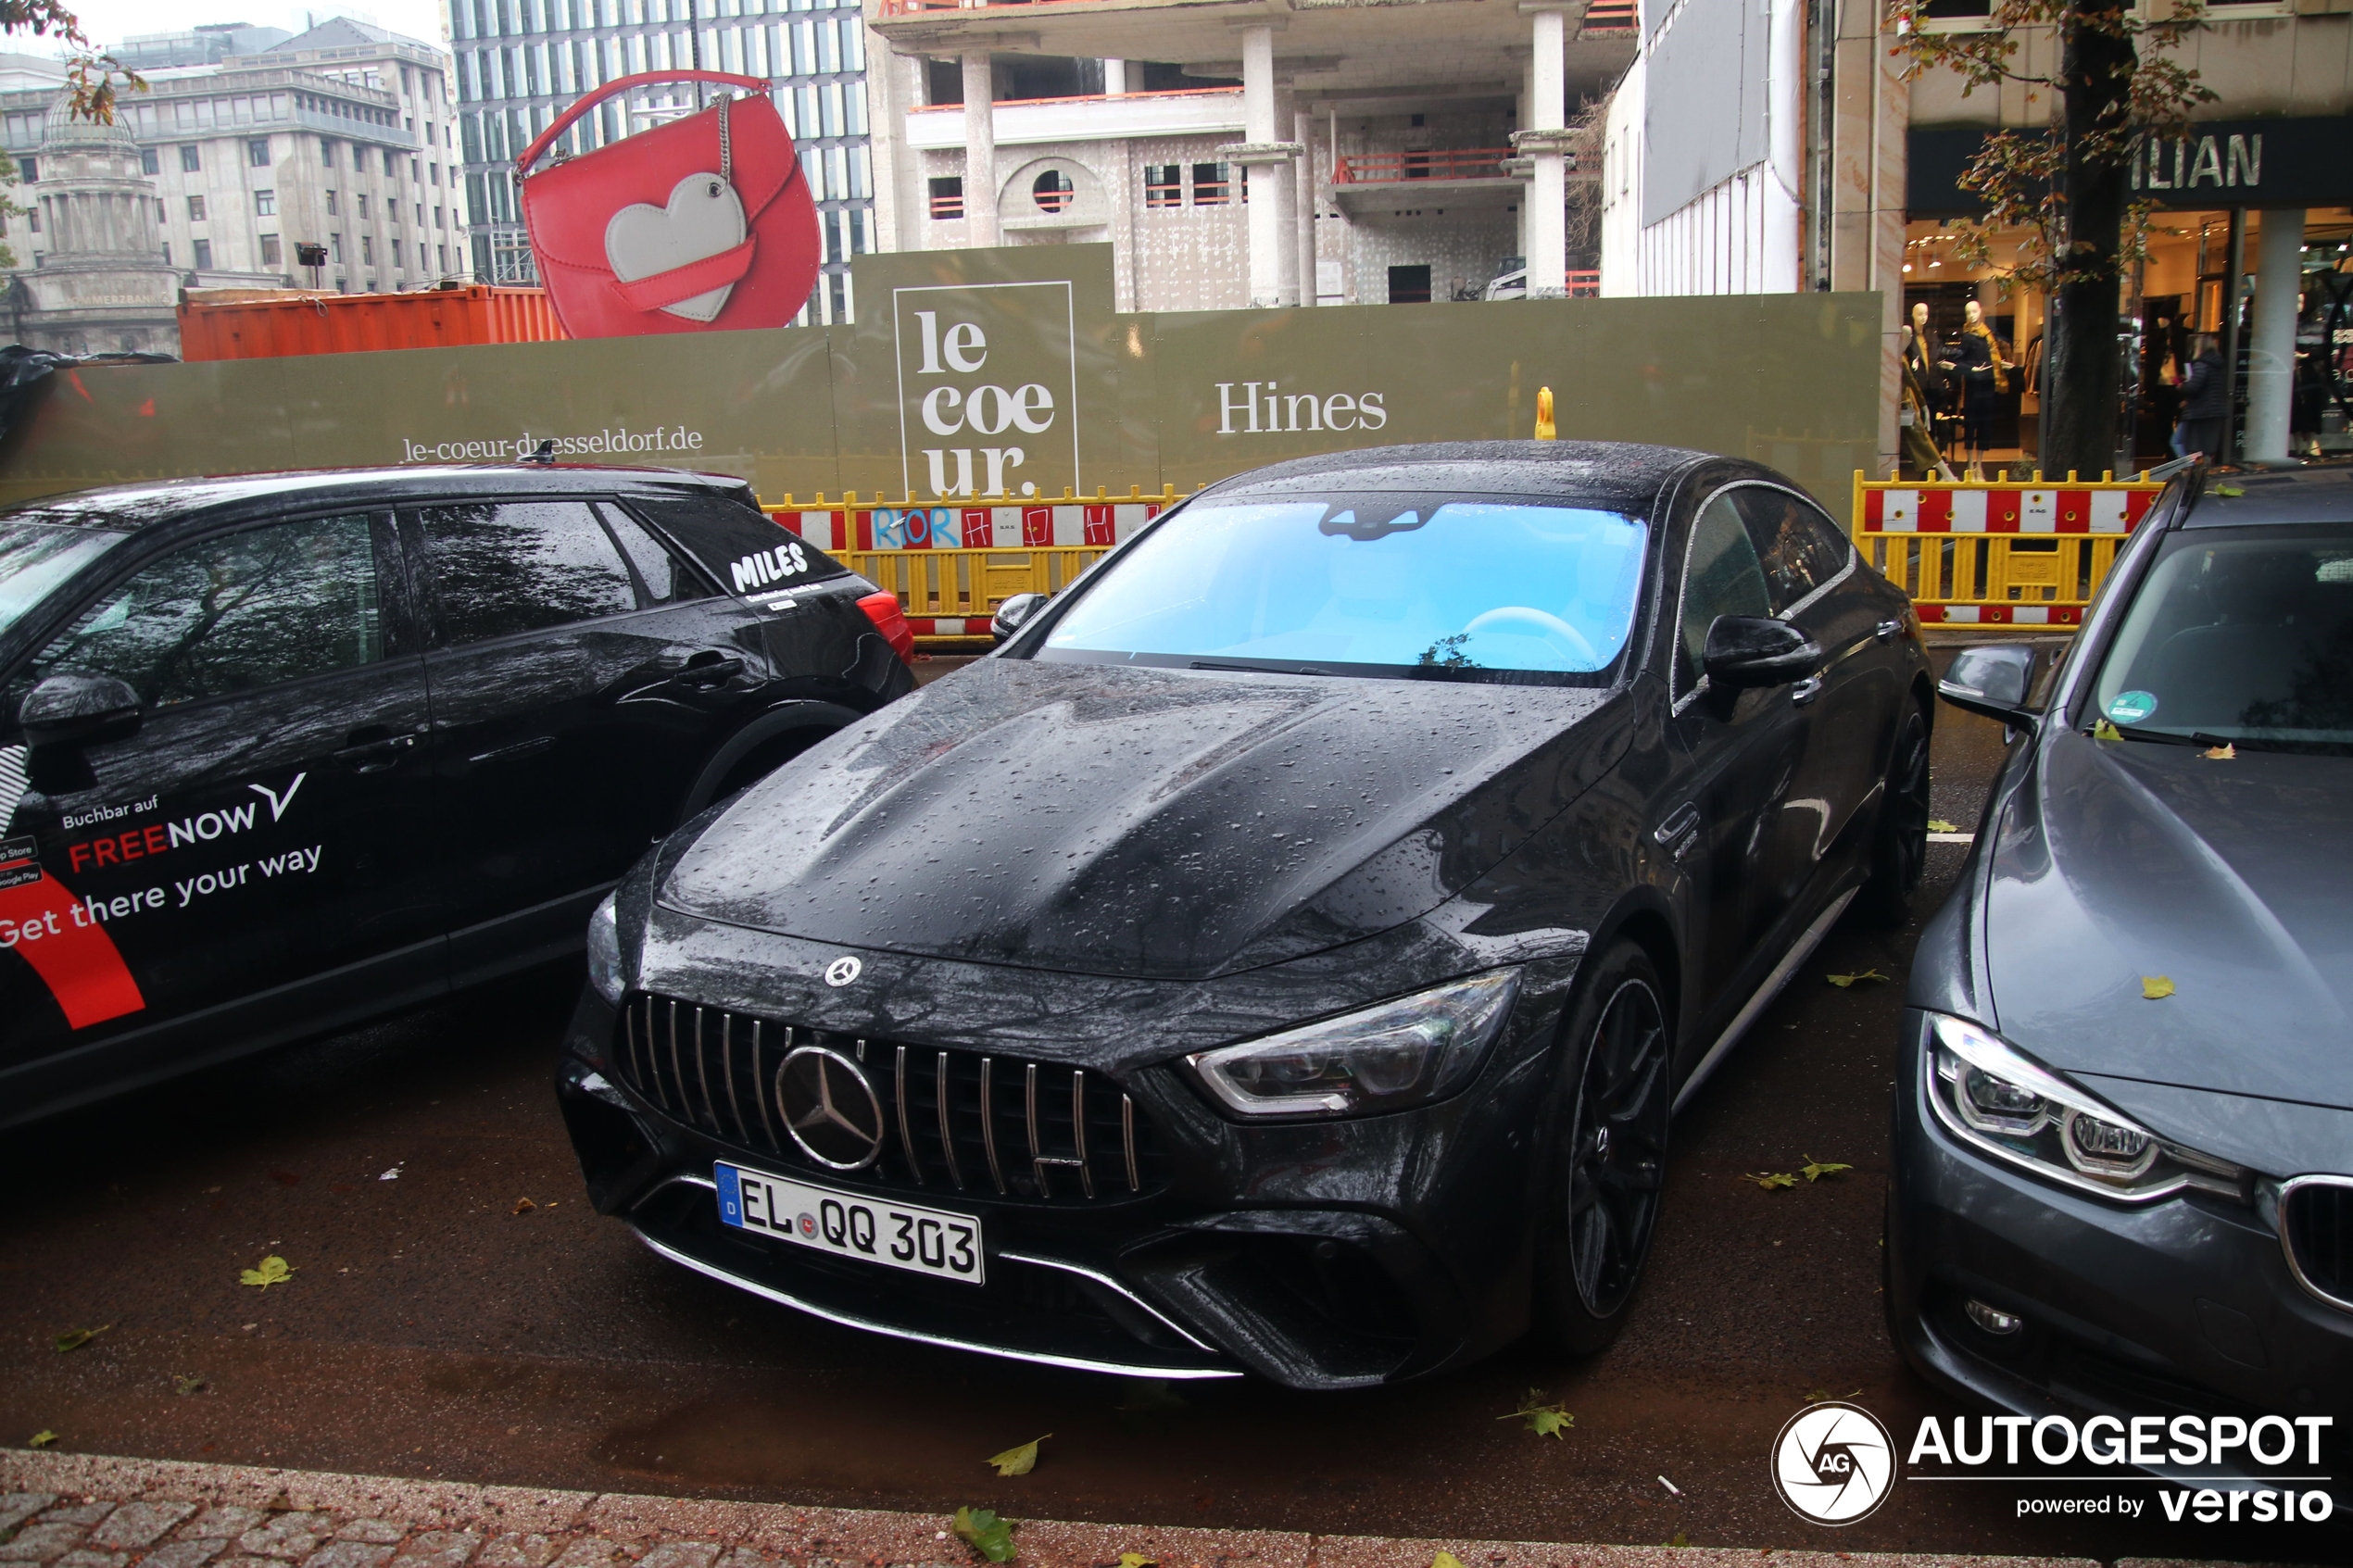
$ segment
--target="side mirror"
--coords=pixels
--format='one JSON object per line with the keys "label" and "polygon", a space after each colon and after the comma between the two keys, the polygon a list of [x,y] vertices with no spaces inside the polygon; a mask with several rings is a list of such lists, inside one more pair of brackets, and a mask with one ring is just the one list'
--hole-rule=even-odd
{"label": "side mirror", "polygon": [[28,746],[34,750],[70,749],[127,737],[138,730],[143,716],[138,694],[126,682],[111,677],[57,673],[39,682],[24,698],[19,715]]}
{"label": "side mirror", "polygon": [[1939,696],[1958,709],[1998,721],[2014,730],[2032,729],[2037,718],[2025,705],[2032,681],[2036,652],[2032,647],[2015,645],[1990,645],[1967,647],[1957,653],[1939,686]]}
{"label": "side mirror", "polygon": [[1823,659],[1821,649],[1790,623],[1768,618],[1723,615],[1711,623],[1704,647],[1702,664],[1712,685],[1729,689],[1766,687],[1792,684],[1812,674]]}
{"label": "side mirror", "polygon": [[1001,644],[1013,636],[1049,602],[1051,596],[1033,592],[1014,595],[1008,598],[998,608],[991,621],[990,632],[995,642]]}

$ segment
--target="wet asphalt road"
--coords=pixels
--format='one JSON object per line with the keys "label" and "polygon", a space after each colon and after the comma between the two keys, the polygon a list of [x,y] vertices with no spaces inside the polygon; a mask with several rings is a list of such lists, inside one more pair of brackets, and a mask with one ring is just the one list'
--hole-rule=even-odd
{"label": "wet asphalt road", "polygon": [[[444,1478],[945,1511],[966,1502],[1034,1516],[1481,1538],[2159,1556],[2314,1557],[2309,1535],[2016,1519],[2013,1487],[1907,1485],[1870,1520],[1836,1533],[1800,1522],[1770,1490],[1764,1456],[1780,1423],[1813,1397],[1851,1396],[1906,1435],[1919,1415],[1957,1411],[1903,1368],[1882,1326],[1879,1250],[1894,1022],[1915,934],[1836,930],[1680,1120],[1660,1239],[1632,1326],[1609,1354],[1575,1365],[1526,1347],[1441,1382],[1350,1396],[1302,1396],[1250,1382],[1187,1386],[1175,1411],[1121,1411],[1138,1385],[905,1345],[819,1323],[661,1262],[588,1208],[546,1082],[577,975],[548,972],[477,992],[398,1021],[181,1082],[9,1136],[0,1164],[11,1202],[0,1223],[0,1443],[53,1428],[69,1449]],[[2002,749],[1998,728],[1946,709],[1938,715],[1934,815],[1970,828]],[[1556,1441],[1500,1420],[1531,1386],[1565,1402],[1577,1423]],[[1855,1167],[1819,1184],[1768,1193],[1740,1174],[1796,1169],[1810,1158]],[[998,1481],[983,1457],[1051,1432],[1034,1474]],[[264,1291],[240,1286],[237,1273],[271,1251],[293,1262],[293,1282]],[[1943,900],[1964,851],[1934,846],[1920,912]],[[1822,976],[1876,968],[1896,983],[1840,991]],[[82,1350],[56,1352],[59,1332],[112,1324]]]}

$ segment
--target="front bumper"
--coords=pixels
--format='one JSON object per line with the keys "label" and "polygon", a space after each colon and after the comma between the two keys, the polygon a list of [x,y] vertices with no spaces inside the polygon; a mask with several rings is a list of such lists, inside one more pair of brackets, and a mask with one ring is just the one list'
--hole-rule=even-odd
{"label": "front bumper", "polygon": [[[2291,1277],[2276,1234],[2249,1209],[2197,1192],[2139,1206],[2104,1201],[2035,1178],[1967,1149],[1949,1136],[1926,1105],[1920,1063],[1927,1015],[1907,1010],[1901,1038],[1886,1246],[1890,1325],[1910,1364],[1934,1383],[1973,1400],[2026,1417],[2113,1415],[2334,1416],[2321,1452],[2340,1520],[2353,1505],[2353,1316],[2316,1300]],[[2273,1486],[2257,1467],[2151,1468],[2151,1473],[2192,1486]],[[1971,1299],[2023,1320],[2016,1333],[1995,1336],[1978,1326],[1964,1311]]]}
{"label": "front bumper", "polygon": [[[1541,1094],[1532,1092],[1557,1018],[1558,992],[1533,985],[1472,1088],[1436,1107],[1357,1121],[1245,1127],[1223,1120],[1167,1068],[1126,1072],[1120,1078],[1158,1136],[1159,1174],[1136,1194],[1107,1182],[1089,1202],[1000,1197],[977,1180],[953,1192],[817,1169],[792,1148],[715,1136],[639,1093],[616,1058],[617,1011],[592,990],[583,994],[557,1076],[558,1096],[598,1210],[626,1220],[653,1251],[684,1266],[828,1321],[912,1340],[1057,1365],[1167,1379],[1258,1374],[1302,1389],[1346,1389],[1422,1375],[1477,1358],[1525,1330],[1529,1266],[1525,1221]],[[721,1223],[711,1172],[723,1160],[849,1193],[972,1213],[982,1221],[988,1261],[986,1286],[936,1280],[779,1241]]]}

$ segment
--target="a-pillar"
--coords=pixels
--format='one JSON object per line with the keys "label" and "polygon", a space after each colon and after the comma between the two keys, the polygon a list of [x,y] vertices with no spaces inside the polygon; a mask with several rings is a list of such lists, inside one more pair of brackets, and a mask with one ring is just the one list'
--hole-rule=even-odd
{"label": "a-pillar", "polygon": [[1529,298],[1562,296],[1566,292],[1566,162],[1570,137],[1567,125],[1564,7],[1552,4],[1522,2],[1521,10],[1531,17],[1532,41],[1527,126],[1514,134],[1515,150],[1531,159],[1525,224]]}
{"label": "a-pillar", "polygon": [[2294,383],[2296,326],[2301,284],[2301,258],[2306,221],[2305,209],[2271,209],[2261,211],[2256,295],[2252,310],[2252,335],[2247,368],[2247,416],[2241,454],[2249,463],[2284,463],[2288,458]]}
{"label": "a-pillar", "polygon": [[1290,161],[1302,151],[1297,143],[1278,141],[1272,26],[1255,23],[1241,29],[1245,142],[1223,148],[1230,161],[1254,176],[1247,209],[1249,302],[1252,307],[1274,307],[1283,303],[1282,285],[1287,251],[1295,257],[1294,244],[1284,224]]}
{"label": "a-pillar", "polygon": [[966,169],[963,179],[963,207],[969,247],[991,247],[1001,244],[997,200],[997,181],[993,119],[993,71],[989,54],[985,51],[962,55]]}

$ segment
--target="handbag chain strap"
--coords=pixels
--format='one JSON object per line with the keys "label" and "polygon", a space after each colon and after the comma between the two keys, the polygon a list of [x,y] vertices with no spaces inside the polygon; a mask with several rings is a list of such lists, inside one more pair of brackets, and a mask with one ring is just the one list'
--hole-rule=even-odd
{"label": "handbag chain strap", "polygon": [[732,185],[732,153],[729,111],[733,98],[732,94],[720,98],[718,106],[718,125],[721,154],[721,179]]}

